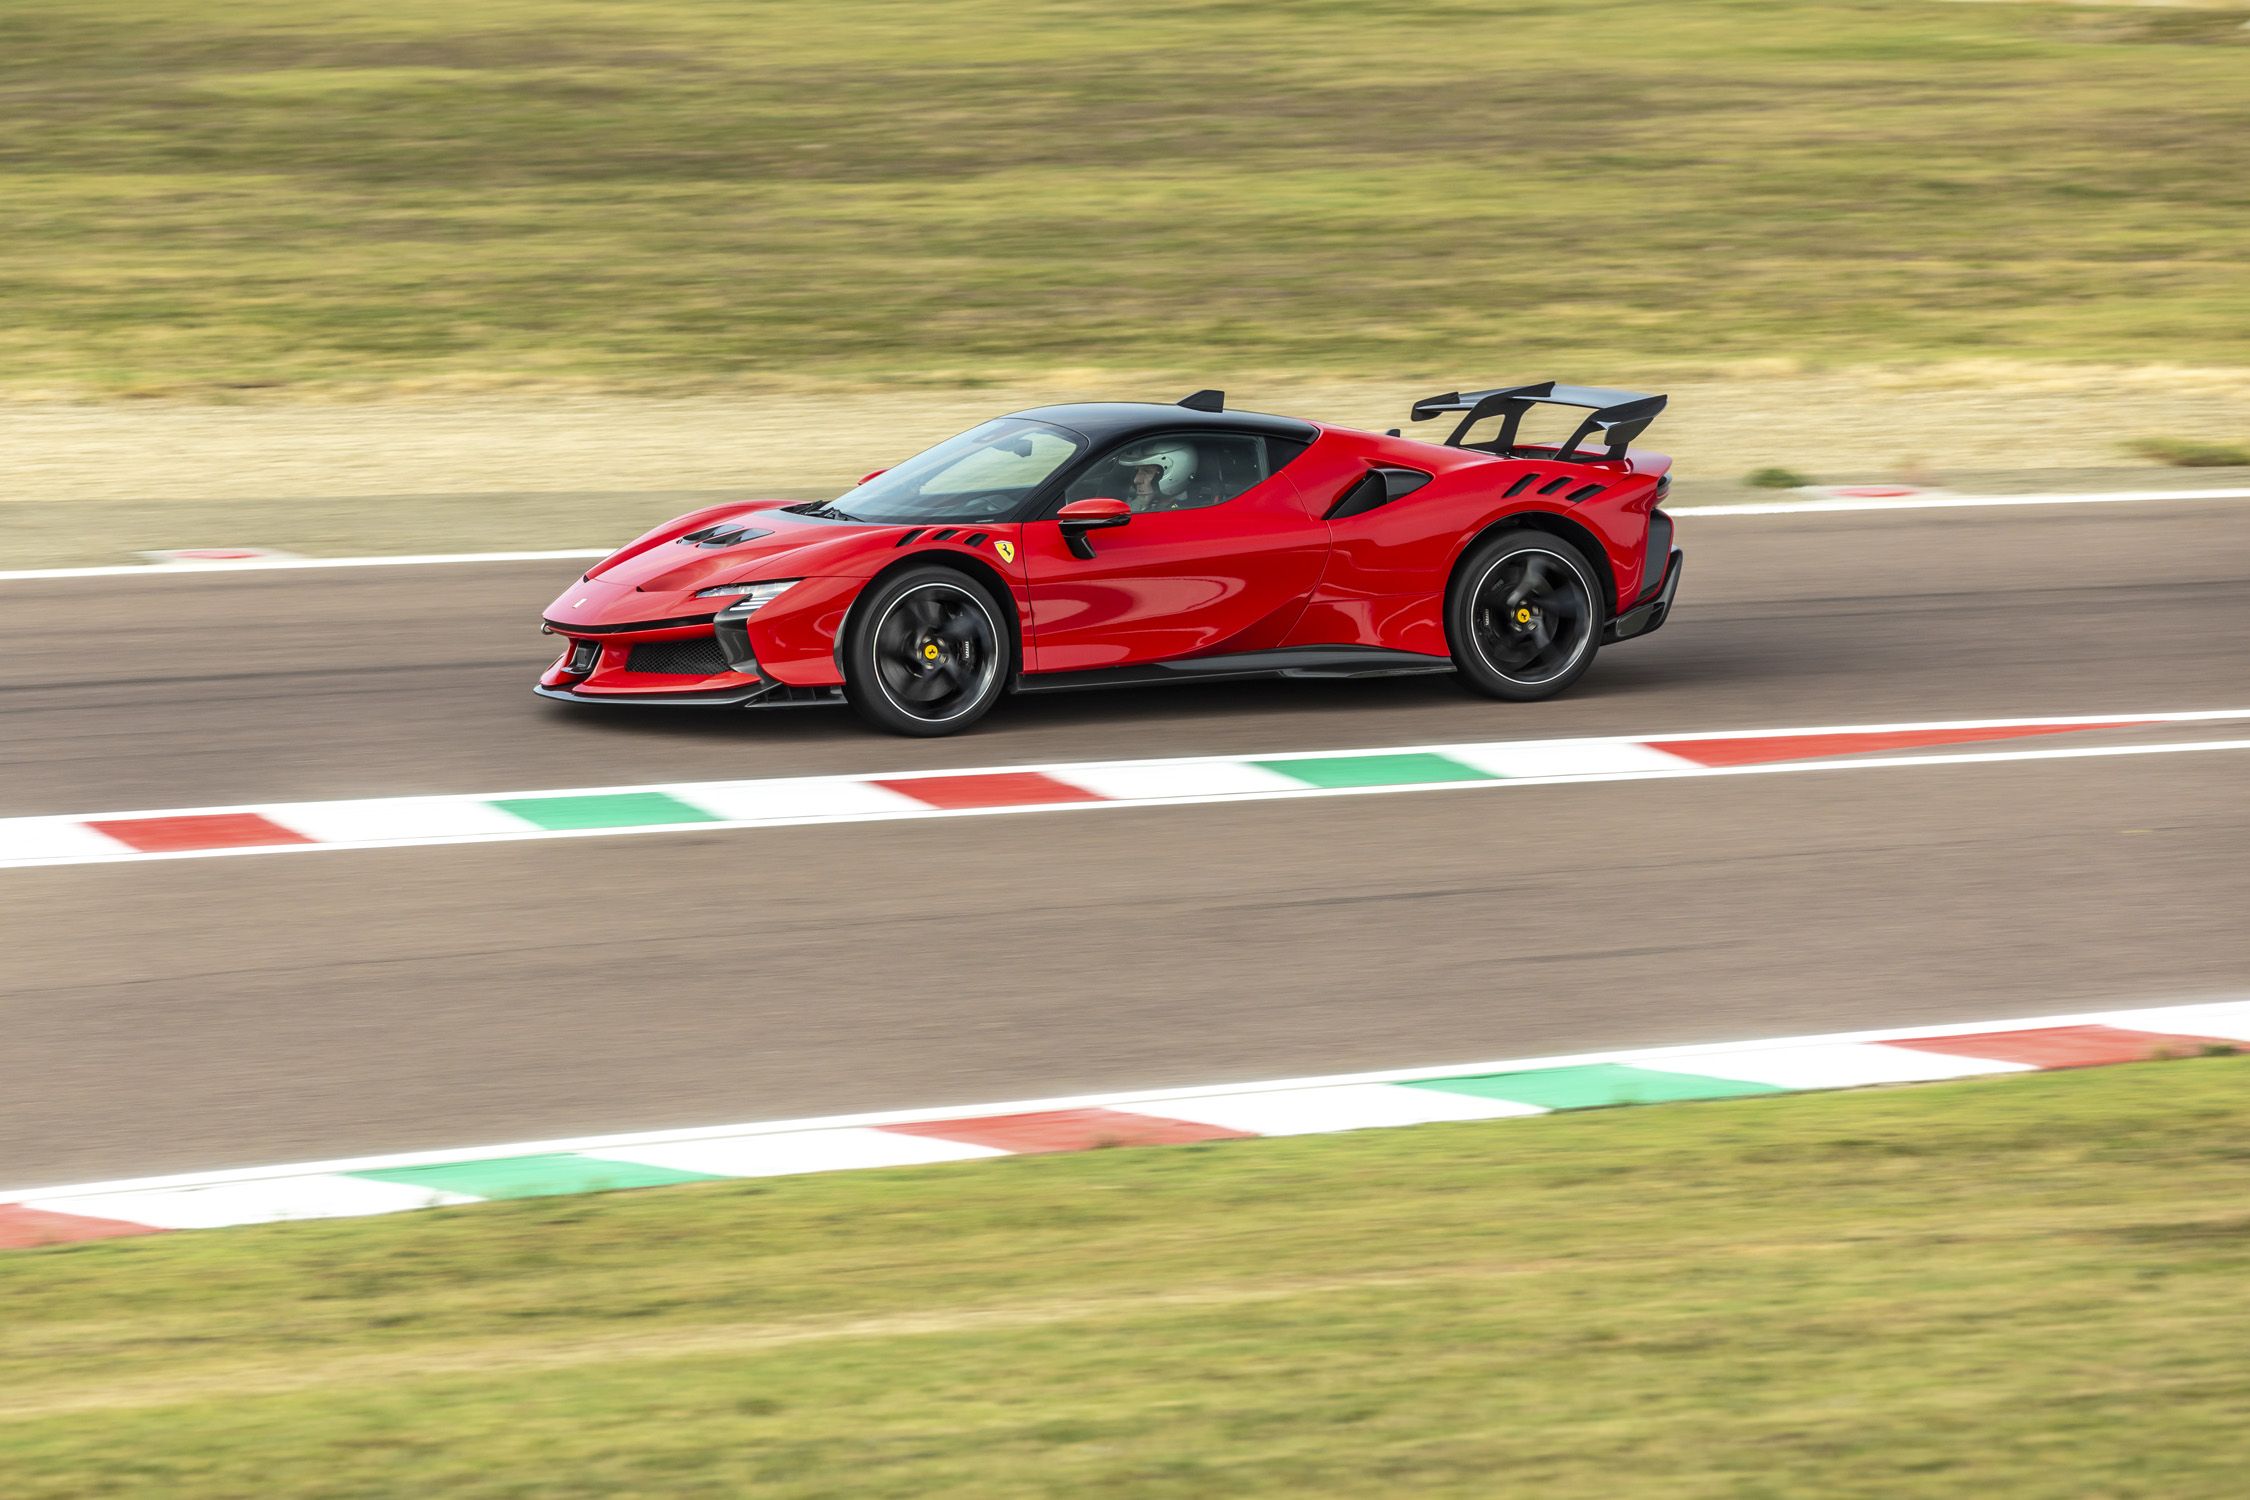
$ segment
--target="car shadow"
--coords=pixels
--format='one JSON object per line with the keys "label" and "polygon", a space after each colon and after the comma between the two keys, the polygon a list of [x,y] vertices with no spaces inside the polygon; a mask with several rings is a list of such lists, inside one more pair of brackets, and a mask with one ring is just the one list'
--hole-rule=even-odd
{"label": "car shadow", "polygon": [[[1350,723],[1425,713],[1480,701],[1452,673],[1351,679],[1242,679],[1230,682],[1164,684],[1017,694],[1001,704],[969,734],[984,741],[1127,724],[1143,729],[1226,720],[1280,719],[1316,715]],[[638,706],[607,709],[542,705],[559,721],[587,734],[680,742],[729,741],[751,736],[763,744],[785,746],[862,739],[873,732],[840,704],[765,710],[716,710]],[[1653,673],[1609,670],[1605,668],[1569,690],[1572,700],[1595,700],[1642,690]]]}

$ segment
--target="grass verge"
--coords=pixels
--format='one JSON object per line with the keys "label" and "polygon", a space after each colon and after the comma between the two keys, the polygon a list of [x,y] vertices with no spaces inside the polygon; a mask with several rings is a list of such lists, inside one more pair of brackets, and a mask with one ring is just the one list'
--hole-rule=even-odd
{"label": "grass verge", "polygon": [[0,1258],[0,1467],[13,1500],[70,1495],[1132,1495],[2215,1496],[2238,1494],[2250,1331],[2250,1059],[2211,1059],[1936,1086],[710,1186],[97,1244]]}
{"label": "grass verge", "polygon": [[[1149,375],[959,390],[849,390],[727,398],[564,397],[521,392],[504,397],[347,402],[0,404],[0,569],[134,562],[138,550],[257,544],[317,555],[613,546],[686,509],[744,495],[835,496],[855,479],[995,414],[1058,399],[1174,397],[1189,385]],[[1940,371],[1652,379],[1672,400],[1650,442],[1675,458],[1675,505],[1753,496],[1735,478],[1768,466],[1828,483],[1907,479],[1962,489],[2072,489],[2133,482],[2119,438],[2176,420],[2182,389],[2193,389],[2213,428],[2250,430],[2250,369],[2057,371],[1974,363]],[[1399,423],[1413,399],[1441,386],[1394,379],[1253,382],[1230,393],[1240,405],[1378,429]],[[2250,468],[2198,470],[2198,484],[2235,488],[2250,480]],[[2179,483],[2145,467],[2160,488]]]}
{"label": "grass verge", "polygon": [[81,0],[0,13],[1,386],[95,396],[355,388],[675,390],[835,375],[940,386],[1064,369],[1157,369],[1181,380],[1268,369],[1456,381],[1542,374],[1617,382],[1634,369],[1785,356],[1825,364],[1975,358],[2241,365],[2250,294],[2239,248],[2250,199],[2250,41],[2238,12],[1896,0],[1611,0],[1501,6],[1334,0],[1277,5],[897,0],[393,0],[378,7],[335,0]]}
{"label": "grass verge", "polygon": [[2173,467],[2208,468],[2250,466],[2250,444],[2230,444],[2171,438],[2146,438],[2134,441],[2129,447],[2137,456]]}

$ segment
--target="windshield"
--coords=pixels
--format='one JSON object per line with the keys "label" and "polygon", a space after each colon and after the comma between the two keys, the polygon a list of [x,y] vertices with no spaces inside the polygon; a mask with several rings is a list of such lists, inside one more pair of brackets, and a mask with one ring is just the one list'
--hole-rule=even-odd
{"label": "windshield", "polygon": [[819,512],[853,520],[894,523],[989,522],[1007,518],[1084,449],[1083,441],[1067,430],[1031,419],[1010,417],[987,422],[897,465],[821,507]]}

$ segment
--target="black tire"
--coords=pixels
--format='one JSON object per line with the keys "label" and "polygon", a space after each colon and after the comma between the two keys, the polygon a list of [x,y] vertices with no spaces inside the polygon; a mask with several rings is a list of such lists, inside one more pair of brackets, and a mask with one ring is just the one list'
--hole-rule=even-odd
{"label": "black tire", "polygon": [[1478,692],[1507,701],[1533,701],[1559,694],[1582,676],[1595,658],[1606,616],[1601,576],[1577,547],[1548,532],[1519,529],[1493,537],[1475,547],[1457,570],[1448,593],[1445,618],[1449,649],[1464,680]]}
{"label": "black tire", "polygon": [[1003,607],[979,581],[951,568],[918,566],[887,577],[856,604],[847,632],[844,651],[845,693],[853,708],[870,724],[896,734],[925,737],[957,733],[976,723],[1004,693],[1012,670],[1012,640]]}

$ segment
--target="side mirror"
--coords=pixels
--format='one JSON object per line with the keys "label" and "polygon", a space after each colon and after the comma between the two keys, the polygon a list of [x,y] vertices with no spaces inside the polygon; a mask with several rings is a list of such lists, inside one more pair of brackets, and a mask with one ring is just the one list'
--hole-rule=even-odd
{"label": "side mirror", "polygon": [[858,483],[864,485],[881,476],[888,469],[878,468],[862,476]]}
{"label": "side mirror", "polygon": [[1130,522],[1133,514],[1129,505],[1121,499],[1097,497],[1078,500],[1065,505],[1056,515],[1064,541],[1073,555],[1083,560],[1093,560],[1095,552],[1086,535],[1091,531],[1124,526]]}

